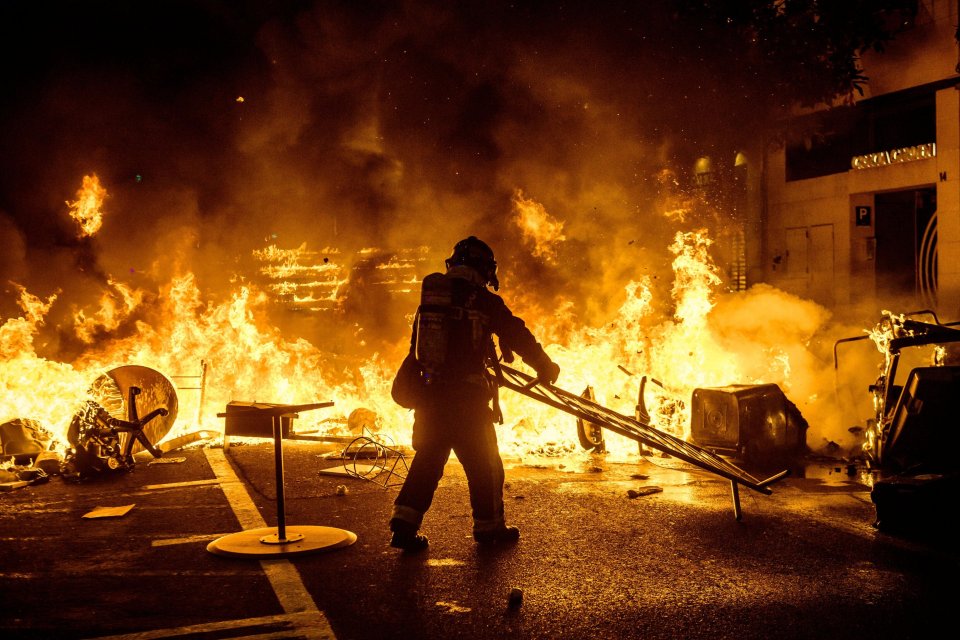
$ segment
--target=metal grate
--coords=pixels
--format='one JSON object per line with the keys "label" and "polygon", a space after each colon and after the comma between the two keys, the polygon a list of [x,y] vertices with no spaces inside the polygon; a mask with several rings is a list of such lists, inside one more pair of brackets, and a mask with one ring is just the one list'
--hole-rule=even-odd
{"label": "metal grate", "polygon": [[770,495],[769,485],[787,476],[790,470],[785,470],[766,479],[762,480],[713,453],[674,436],[658,430],[635,418],[626,416],[589,400],[540,381],[527,374],[501,364],[497,369],[500,385],[582,419],[599,425],[613,432],[658,450],[710,472],[730,480],[735,514],[738,521],[741,517],[738,488],[738,483],[763,494]]}

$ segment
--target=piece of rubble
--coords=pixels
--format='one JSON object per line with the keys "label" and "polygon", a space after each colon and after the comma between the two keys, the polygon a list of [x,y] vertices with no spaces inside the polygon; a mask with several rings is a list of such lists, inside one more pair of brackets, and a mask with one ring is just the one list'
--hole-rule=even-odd
{"label": "piece of rubble", "polygon": [[635,473],[630,476],[633,479],[644,480],[649,479],[649,476],[645,474],[639,473]]}
{"label": "piece of rubble", "polygon": [[148,462],[148,466],[154,465],[169,464],[177,464],[182,463],[186,461],[186,457],[165,457],[153,459]]}
{"label": "piece of rubble", "polygon": [[336,495],[339,496],[346,496],[348,493],[348,488],[344,485],[340,484],[342,485],[337,485],[336,490]]}
{"label": "piece of rubble", "polygon": [[99,506],[81,517],[85,519],[93,519],[119,517],[126,515],[136,504],[130,504],[121,506],[109,507]]}
{"label": "piece of rubble", "polygon": [[60,474],[63,461],[63,457],[55,451],[45,451],[38,454],[34,462],[35,466],[41,469],[47,474],[51,476]]}
{"label": "piece of rubble", "polygon": [[523,596],[523,591],[520,589],[515,587],[511,589],[508,598],[508,606],[512,608],[518,607],[522,604]]}
{"label": "piece of rubble", "polygon": [[642,487],[636,490],[632,489],[627,491],[627,496],[631,499],[636,499],[636,498],[662,492],[662,488],[658,486],[649,486],[645,487]]}

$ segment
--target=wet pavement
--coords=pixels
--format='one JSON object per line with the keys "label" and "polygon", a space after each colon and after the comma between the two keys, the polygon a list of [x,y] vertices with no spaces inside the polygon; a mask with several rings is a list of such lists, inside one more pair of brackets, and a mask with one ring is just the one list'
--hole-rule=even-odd
{"label": "wet pavement", "polygon": [[[283,445],[286,525],[337,527],[357,534],[356,544],[321,553],[276,560],[210,554],[206,545],[224,535],[277,522],[276,487],[272,443],[229,447],[195,447],[167,454],[168,463],[152,464],[142,457],[132,473],[75,484],[60,479],[0,494],[0,628],[3,638],[420,638],[931,638],[953,624],[960,559],[949,524],[895,536],[875,529],[868,475],[837,460],[807,460],[766,496],[741,487],[742,521],[734,519],[729,482],[673,459],[653,457],[618,463],[603,458],[507,460],[507,519],[522,529],[520,542],[502,547],[478,548],[472,539],[465,481],[460,466],[451,461],[422,529],[432,544],[426,553],[407,556],[389,547],[387,524],[396,490],[368,480],[320,473],[322,469],[342,469],[329,444],[292,442]],[[83,519],[95,507],[135,505],[121,518]]]}

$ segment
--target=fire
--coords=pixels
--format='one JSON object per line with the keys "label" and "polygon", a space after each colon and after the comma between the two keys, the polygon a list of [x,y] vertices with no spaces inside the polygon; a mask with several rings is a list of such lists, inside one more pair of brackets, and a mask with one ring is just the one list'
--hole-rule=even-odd
{"label": "fire", "polygon": [[525,198],[520,190],[516,190],[513,201],[515,213],[514,219],[522,233],[524,241],[532,246],[531,250],[533,255],[550,262],[556,259],[557,245],[566,239],[563,233],[563,222],[557,220],[548,213],[543,205],[533,200]]}
{"label": "fire", "polygon": [[[171,436],[197,430],[222,431],[222,420],[214,415],[232,400],[295,403],[333,400],[343,413],[365,406],[380,416],[383,425],[396,425],[405,431],[404,411],[393,405],[388,392],[392,372],[379,357],[360,364],[349,381],[334,385],[331,381],[344,379],[343,364],[304,340],[288,341],[264,319],[267,293],[243,286],[222,303],[203,302],[193,274],[187,274],[173,280],[160,291],[151,314],[134,323],[135,329],[130,335],[94,345],[72,364],[52,362],[36,355],[33,340],[55,300],[55,296],[44,302],[22,290],[21,300],[24,316],[8,320],[0,328],[0,345],[3,349],[0,364],[0,422],[23,416],[38,420],[64,445],[69,420],[87,398],[90,384],[106,370],[132,363],[152,368],[174,379],[198,373],[205,362],[206,370],[203,407],[199,390],[179,391],[180,417]],[[330,417],[304,414],[297,427],[306,430]],[[77,335],[88,335],[90,321],[78,315]],[[107,317],[99,312],[93,317]]]}
{"label": "fire", "polygon": [[103,218],[102,205],[107,196],[107,192],[96,175],[92,174],[83,177],[82,186],[76,193],[76,200],[72,202],[67,201],[70,217],[80,225],[79,237],[89,237],[95,235],[102,226]]}
{"label": "fire", "polygon": [[[0,329],[0,422],[20,417],[36,419],[55,435],[63,436],[75,411],[85,398],[88,381],[71,365],[40,358],[35,354],[34,341],[46,315],[56,300],[56,294],[44,301],[28,293],[23,287],[16,286],[20,293],[18,303],[25,315],[7,320]],[[60,436],[61,448],[65,447],[66,439]]]}
{"label": "fire", "polygon": [[91,344],[99,333],[108,333],[117,329],[143,301],[145,292],[136,290],[129,286],[109,279],[107,284],[113,289],[102,294],[99,307],[91,316],[82,309],[78,310],[74,316],[76,336],[86,344]]}
{"label": "fire", "polygon": [[[19,287],[21,316],[0,324],[0,422],[20,417],[38,420],[64,446],[68,422],[87,398],[91,383],[116,366],[134,364],[158,370],[178,385],[179,414],[170,437],[198,430],[223,431],[223,419],[216,416],[231,400],[298,404],[334,401],[332,409],[302,413],[294,429],[322,433],[349,423],[348,416],[360,408],[377,417],[376,431],[390,443],[409,443],[412,414],[393,404],[389,392],[392,377],[406,349],[407,334],[398,335],[395,349],[365,357],[327,351],[303,339],[289,339],[270,321],[269,312],[278,299],[305,308],[325,300],[328,311],[360,267],[366,282],[384,286],[391,292],[416,292],[415,267],[429,254],[425,246],[393,253],[367,248],[349,259],[335,249],[309,250],[306,245],[286,250],[273,245],[253,254],[260,263],[260,283],[246,281],[222,300],[206,300],[193,273],[184,272],[152,292],[110,279],[95,309],[74,312],[72,331],[85,349],[72,363],[53,362],[38,355],[35,341],[58,298],[55,294],[44,300]],[[705,231],[676,233],[672,245],[674,279],[669,291],[672,313],[667,319],[655,309],[656,283],[648,276],[625,284],[618,311],[598,326],[574,326],[575,300],[559,300],[551,313],[527,314],[516,308],[563,370],[558,385],[577,393],[591,385],[600,403],[629,416],[637,413],[643,376],[647,377],[642,400],[654,427],[683,437],[690,430],[688,401],[694,388],[771,382],[782,383],[789,394],[791,370],[809,354],[754,336],[731,337],[713,313],[723,284],[710,255],[711,242]],[[504,390],[500,395],[506,423],[500,434],[504,454],[523,458],[540,454],[589,455],[578,446],[574,417]],[[562,224],[517,191],[516,206],[533,256],[549,257],[563,239]],[[606,432],[607,448],[612,456],[636,456],[637,443]],[[203,370],[203,390],[176,381],[195,378]]]}

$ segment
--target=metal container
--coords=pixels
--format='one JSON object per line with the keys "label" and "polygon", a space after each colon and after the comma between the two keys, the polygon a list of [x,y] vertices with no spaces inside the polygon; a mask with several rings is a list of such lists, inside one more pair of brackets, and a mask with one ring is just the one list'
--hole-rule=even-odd
{"label": "metal container", "polygon": [[807,423],[795,406],[775,383],[758,385],[734,385],[717,388],[698,388],[693,391],[691,417],[691,441],[697,445],[723,453],[735,455],[754,462],[779,460],[805,451]]}

